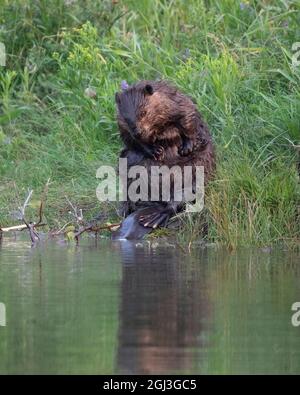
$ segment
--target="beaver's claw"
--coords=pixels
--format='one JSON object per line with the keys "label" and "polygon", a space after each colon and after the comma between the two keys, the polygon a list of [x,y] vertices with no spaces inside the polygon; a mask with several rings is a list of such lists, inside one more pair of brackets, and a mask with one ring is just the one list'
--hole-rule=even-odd
{"label": "beaver's claw", "polygon": [[185,139],[182,144],[182,145],[179,150],[179,154],[182,156],[186,156],[193,152],[194,145],[193,141],[189,139]]}
{"label": "beaver's claw", "polygon": [[166,212],[155,212],[144,216],[141,216],[139,219],[140,224],[144,226],[145,227],[150,227],[154,229],[158,227],[158,226],[162,226],[166,224],[170,216],[170,214]]}
{"label": "beaver's claw", "polygon": [[165,151],[163,147],[162,146],[158,146],[154,148],[153,153],[153,159],[157,160],[158,161],[163,159],[164,157]]}

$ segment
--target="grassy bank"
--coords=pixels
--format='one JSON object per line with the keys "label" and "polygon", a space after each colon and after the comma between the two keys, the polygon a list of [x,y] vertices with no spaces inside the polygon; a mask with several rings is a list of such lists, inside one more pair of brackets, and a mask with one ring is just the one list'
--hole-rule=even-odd
{"label": "grassy bank", "polygon": [[[38,200],[48,177],[51,181],[45,214],[49,226],[58,228],[71,220],[67,198],[84,210],[86,219],[103,210],[110,210],[111,220],[116,216],[114,208],[100,207],[95,195],[97,183],[95,173],[100,164],[116,163],[120,145],[115,119],[114,94],[124,78],[130,83],[140,79],[165,78],[176,84],[180,89],[194,97],[210,127],[218,151],[218,169],[216,179],[209,187],[205,209],[209,224],[209,240],[233,247],[239,245],[267,245],[278,242],[293,245],[299,243],[299,179],[297,171],[297,153],[294,147],[300,141],[300,66],[292,66],[292,44],[300,40],[300,1],[236,1],[172,0],[76,1],[66,0],[34,1],[22,0],[16,1],[0,0],[0,42],[5,43],[7,55],[6,67],[0,67],[0,97],[1,102],[0,125],[0,226],[15,224],[13,212],[26,195],[28,188],[34,189],[34,197],[29,211],[33,214],[39,204]],[[199,238],[199,216],[184,219],[185,235],[187,240]],[[87,88],[96,93],[96,97],[87,94]]]}

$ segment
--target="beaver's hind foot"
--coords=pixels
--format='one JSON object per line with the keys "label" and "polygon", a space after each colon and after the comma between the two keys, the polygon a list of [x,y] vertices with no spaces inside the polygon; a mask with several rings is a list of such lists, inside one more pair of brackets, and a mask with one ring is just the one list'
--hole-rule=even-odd
{"label": "beaver's hind foot", "polygon": [[139,220],[140,224],[144,226],[145,227],[149,227],[155,229],[160,226],[164,227],[165,226],[166,226],[173,212],[173,211],[168,208],[165,208],[157,210],[155,212],[148,214],[140,216]]}

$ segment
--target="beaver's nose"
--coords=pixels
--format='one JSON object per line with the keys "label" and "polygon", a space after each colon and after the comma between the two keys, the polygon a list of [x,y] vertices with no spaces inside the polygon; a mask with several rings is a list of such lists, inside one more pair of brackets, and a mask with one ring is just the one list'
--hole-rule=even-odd
{"label": "beaver's nose", "polygon": [[142,135],[142,133],[141,128],[140,130],[137,126],[135,129],[135,134],[138,136]]}

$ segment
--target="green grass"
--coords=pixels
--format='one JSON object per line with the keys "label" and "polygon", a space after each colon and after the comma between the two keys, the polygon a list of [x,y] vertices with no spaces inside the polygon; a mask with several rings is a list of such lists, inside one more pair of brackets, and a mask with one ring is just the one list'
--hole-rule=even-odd
{"label": "green grass", "polygon": [[[8,65],[0,68],[0,93],[1,101],[0,124],[0,226],[14,223],[10,213],[23,201],[29,187],[35,190],[30,214],[34,215],[39,198],[48,177],[51,181],[45,216],[50,227],[60,227],[71,219],[66,196],[79,207],[83,208],[87,219],[96,213],[109,210],[112,220],[115,211],[98,203],[95,194],[97,183],[96,170],[100,164],[115,164],[121,146],[115,119],[114,93],[119,89],[121,80],[126,79],[129,83],[142,79],[166,78],[194,97],[210,127],[217,148],[218,168],[215,181],[210,185],[206,199],[206,213],[209,224],[209,240],[232,248],[240,245],[299,244],[299,177],[297,171],[298,156],[294,146],[300,141],[300,66],[292,67],[292,44],[300,40],[300,1],[249,1],[241,4],[237,1],[182,0],[64,1],[60,0],[40,1],[21,0],[17,1],[0,0],[0,41],[6,44]],[[184,235],[187,240],[197,239],[201,229],[199,215],[184,220]],[[84,91],[91,86],[97,93],[96,99],[86,97]]]}

